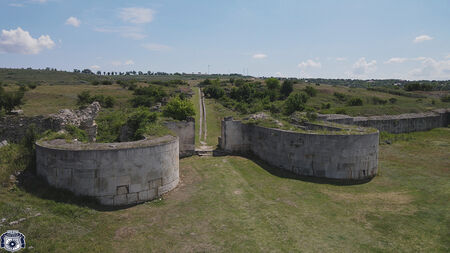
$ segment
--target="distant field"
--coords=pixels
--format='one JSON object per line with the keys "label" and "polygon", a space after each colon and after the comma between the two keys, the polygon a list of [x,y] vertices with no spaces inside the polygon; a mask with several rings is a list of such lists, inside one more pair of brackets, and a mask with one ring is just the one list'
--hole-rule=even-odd
{"label": "distant field", "polygon": [[[450,103],[444,103],[438,98],[446,94],[450,94],[448,91],[432,92],[413,92],[424,96],[427,98],[416,98],[394,95],[386,93],[368,90],[364,88],[352,88],[341,86],[320,85],[320,86],[301,83],[294,86],[294,90],[302,90],[307,86],[311,86],[318,90],[317,96],[309,98],[307,105],[313,107],[318,111],[322,113],[336,113],[336,111],[342,111],[351,116],[364,116],[390,114],[413,113],[428,111],[438,108],[446,108],[450,107]],[[339,101],[333,94],[336,92],[350,96],[348,97],[357,97],[363,99],[363,106],[349,106],[346,101]],[[372,100],[375,97],[385,100],[392,98],[396,99],[396,103],[390,103],[389,101],[383,105],[379,104],[375,105]],[[330,103],[331,107],[330,109],[321,109],[322,105],[327,103]]]}
{"label": "distant field", "polygon": [[96,86],[90,85],[41,85],[25,93],[24,101],[24,105],[21,106],[26,116],[38,115],[58,112],[61,109],[73,109],[77,108],[76,101],[77,103],[77,95],[83,91],[89,91],[93,95],[98,95],[113,96],[116,100],[116,108],[128,106],[128,101],[132,96],[132,91],[123,88],[116,84],[112,85],[100,85]]}
{"label": "distant field", "polygon": [[[343,186],[303,181],[292,174],[278,170],[263,163],[235,156],[213,157],[193,157],[180,160],[181,182],[177,188],[162,199],[119,210],[104,210],[66,193],[48,188],[38,183],[26,182],[26,187],[0,188],[0,218],[7,218],[2,229],[17,229],[26,235],[27,248],[32,246],[36,252],[253,252],[434,252],[448,252],[450,245],[450,203],[450,129],[444,128],[404,135],[391,145],[380,145],[379,175],[366,184]],[[5,161],[13,160],[19,154],[0,149],[0,160]],[[21,218],[29,218],[16,225],[7,224]],[[0,170],[9,164],[2,162]],[[38,212],[42,215],[34,217]]]}

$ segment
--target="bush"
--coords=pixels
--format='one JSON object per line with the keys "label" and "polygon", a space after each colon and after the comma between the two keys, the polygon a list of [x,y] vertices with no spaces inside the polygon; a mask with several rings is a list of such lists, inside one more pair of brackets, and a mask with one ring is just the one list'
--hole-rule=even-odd
{"label": "bush", "polygon": [[35,84],[28,84],[27,86],[29,87],[27,88],[34,89],[38,86]]}
{"label": "bush", "polygon": [[104,80],[100,83],[103,85],[112,85],[113,84],[112,81],[108,80]]}
{"label": "bush", "polygon": [[318,91],[315,88],[311,86],[306,86],[304,90],[310,97],[314,97],[316,96]]}
{"label": "bush", "polygon": [[335,114],[346,114],[346,110],[342,108],[337,109],[335,110]]}
{"label": "bush", "polygon": [[389,102],[392,104],[395,104],[397,101],[397,99],[395,98],[389,98]]}
{"label": "bush", "polygon": [[113,107],[115,103],[115,99],[113,97],[109,96],[105,97],[104,95],[99,95],[91,96],[89,91],[83,91],[77,95],[77,104],[81,107],[85,106],[85,105],[93,103],[95,101],[99,102],[102,107],[109,108]]}
{"label": "bush", "polygon": [[135,97],[131,100],[133,107],[138,107],[143,106],[150,107],[157,103],[158,102],[162,102],[163,98],[167,96],[167,93],[159,87],[156,87],[151,86],[147,87],[144,87],[135,89],[134,92]]}
{"label": "bush", "polygon": [[343,102],[347,100],[347,95],[346,95],[342,93],[336,92],[335,91],[333,95],[340,101]]}
{"label": "bush", "polygon": [[98,132],[96,138],[97,142],[114,142],[119,141],[120,134],[122,126],[126,123],[127,119],[126,113],[122,111],[115,111],[113,112],[101,110],[99,115],[95,120],[98,126]]}
{"label": "bush", "polygon": [[4,91],[3,87],[0,86],[0,110],[4,109],[7,113],[11,112],[14,108],[23,104],[23,99],[25,91],[25,87],[21,87],[18,91],[12,92],[8,92]]}
{"label": "bush", "polygon": [[91,96],[89,91],[83,91],[77,95],[77,105],[82,106],[87,104],[90,103],[91,99]]}
{"label": "bush", "polygon": [[96,80],[95,80],[91,82],[91,84],[96,86],[100,84],[100,82]]}
{"label": "bush", "polygon": [[288,116],[289,115],[296,111],[303,111],[305,107],[305,103],[307,102],[308,98],[306,94],[304,93],[296,93],[289,95],[285,102],[285,112]]}
{"label": "bush", "polygon": [[348,101],[348,105],[351,106],[362,106],[363,104],[363,100],[360,98],[352,98]]}
{"label": "bush", "polygon": [[177,120],[185,120],[189,117],[195,115],[195,112],[194,107],[190,100],[183,100],[178,97],[176,97],[170,101],[164,109],[163,112],[165,116],[171,117]]}
{"label": "bush", "polygon": [[279,80],[275,78],[269,78],[265,80],[266,85],[268,89],[272,90],[276,90],[280,88]]}
{"label": "bush", "polygon": [[446,95],[446,96],[441,97],[441,101],[444,102],[450,102],[450,95]]}
{"label": "bush", "polygon": [[378,97],[372,97],[372,103],[375,105],[379,104],[383,105],[387,103],[389,101],[380,98]]}
{"label": "bush", "polygon": [[133,140],[138,140],[143,139],[148,125],[156,122],[157,118],[157,114],[155,112],[151,112],[147,109],[149,108],[142,107],[138,107],[128,118],[126,124],[131,130],[134,134],[133,135]]}
{"label": "bush", "polygon": [[206,97],[218,99],[224,96],[225,92],[220,86],[216,85],[210,85],[212,86],[208,86],[203,90],[204,92]]}
{"label": "bush", "polygon": [[331,108],[331,104],[329,103],[322,103],[321,105],[321,109],[330,109]]}
{"label": "bush", "polygon": [[113,97],[109,96],[108,95],[105,99],[104,103],[104,107],[108,108],[112,108],[113,107],[115,103],[115,99]]}
{"label": "bush", "polygon": [[288,97],[291,93],[293,90],[293,82],[290,80],[286,80],[284,81],[283,81],[280,92],[284,97]]}

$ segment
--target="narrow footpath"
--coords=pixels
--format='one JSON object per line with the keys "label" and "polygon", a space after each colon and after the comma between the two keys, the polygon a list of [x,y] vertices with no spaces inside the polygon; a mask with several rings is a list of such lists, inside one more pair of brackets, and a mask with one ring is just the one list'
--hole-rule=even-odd
{"label": "narrow footpath", "polygon": [[199,126],[199,141],[201,145],[200,147],[196,149],[196,153],[201,156],[210,155],[212,155],[213,151],[213,147],[211,146],[207,146],[206,139],[207,141],[207,128],[206,113],[206,109],[204,95],[199,86],[199,105],[200,109]]}

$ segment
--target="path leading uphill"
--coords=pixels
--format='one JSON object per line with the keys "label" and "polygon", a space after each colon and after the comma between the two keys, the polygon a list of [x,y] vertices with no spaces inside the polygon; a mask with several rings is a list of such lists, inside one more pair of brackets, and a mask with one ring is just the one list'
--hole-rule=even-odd
{"label": "path leading uphill", "polygon": [[201,145],[197,150],[196,148],[196,153],[199,155],[212,155],[213,147],[209,146],[208,147],[206,142],[207,138],[207,128],[206,113],[206,109],[204,95],[200,88],[198,88],[199,90],[199,105],[200,109],[199,132],[199,141]]}

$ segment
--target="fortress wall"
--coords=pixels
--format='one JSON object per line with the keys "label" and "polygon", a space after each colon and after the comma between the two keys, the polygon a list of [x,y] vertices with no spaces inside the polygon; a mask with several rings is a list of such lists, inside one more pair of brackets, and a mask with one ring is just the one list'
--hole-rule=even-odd
{"label": "fortress wall", "polygon": [[247,125],[240,122],[228,119],[222,122],[222,129],[221,146],[225,151],[239,153],[250,153],[276,167],[288,170],[303,176],[310,176],[335,179],[352,180],[358,180],[369,179],[377,174],[379,132],[364,134],[343,135],[337,134],[333,135],[329,134],[310,134],[262,127],[254,125]]}
{"label": "fortress wall", "polygon": [[165,136],[151,140],[145,140],[133,142],[115,143],[67,143],[63,140],[56,140],[48,142],[36,142],[37,173],[45,179],[52,186],[69,190],[78,195],[94,196],[101,204],[115,206],[133,204],[154,199],[176,187],[179,180],[179,154],[178,137]]}
{"label": "fortress wall", "polygon": [[424,113],[405,114],[364,117],[353,117],[342,115],[321,115],[319,118],[323,120],[343,124],[357,125],[365,127],[370,127],[375,128],[381,131],[392,133],[405,133],[419,131],[426,131],[434,128],[445,127],[450,124],[450,109],[439,109],[432,112]]}
{"label": "fortress wall", "polygon": [[175,133],[179,138],[179,145],[180,157],[184,157],[191,156],[195,154],[195,118],[190,118],[186,121],[171,121],[165,122],[166,127]]}

